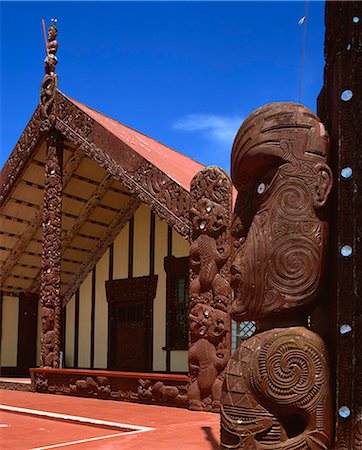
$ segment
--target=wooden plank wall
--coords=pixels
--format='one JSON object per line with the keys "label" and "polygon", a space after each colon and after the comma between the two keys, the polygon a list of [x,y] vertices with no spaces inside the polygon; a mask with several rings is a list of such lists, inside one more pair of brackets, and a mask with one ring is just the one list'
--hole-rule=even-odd
{"label": "wooden plank wall", "polygon": [[[164,270],[164,257],[170,254],[177,257],[188,256],[189,248],[188,242],[150,211],[145,205],[141,205],[134,216],[124,228],[80,287],[76,295],[71,298],[66,307],[65,367],[84,368],[107,368],[108,310],[105,287],[105,281],[109,279],[119,279],[151,275],[158,275],[158,283],[156,297],[154,301],[153,351],[153,371],[166,371],[166,361],[167,353],[164,349],[166,342],[166,274]],[[171,372],[180,372],[187,371],[187,351],[172,351],[170,355],[170,366]]]}

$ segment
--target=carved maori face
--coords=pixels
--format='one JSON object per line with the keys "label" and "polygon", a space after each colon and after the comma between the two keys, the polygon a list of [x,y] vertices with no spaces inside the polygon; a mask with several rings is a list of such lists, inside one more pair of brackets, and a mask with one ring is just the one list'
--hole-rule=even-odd
{"label": "carved maori face", "polygon": [[307,307],[316,298],[320,284],[327,233],[323,212],[332,184],[331,170],[327,165],[328,138],[323,125],[313,113],[302,105],[294,103],[275,103],[263,106],[250,115],[240,128],[235,140],[232,153],[232,177],[238,193],[233,222],[233,234],[236,241],[236,250],[232,270],[232,284],[234,291],[234,301],[231,312],[233,318],[239,321],[251,319],[260,320],[276,314],[280,317],[291,317],[296,314],[295,308]]}
{"label": "carved maori face", "polygon": [[228,322],[226,313],[217,309],[211,307],[205,304],[198,303],[191,311],[190,316],[191,321],[190,326],[191,331],[196,338],[204,338],[214,343],[219,342],[228,330],[227,327]]}
{"label": "carved maori face", "polygon": [[42,322],[43,332],[45,333],[51,330],[53,330],[54,326],[54,309],[45,307],[43,308],[42,309]]}
{"label": "carved maori face", "polygon": [[57,36],[57,30],[54,26],[50,26],[48,29],[48,40],[49,42],[55,40]]}
{"label": "carved maori face", "polygon": [[197,230],[197,234],[207,234],[212,236],[216,236],[225,228],[227,219],[226,212],[224,207],[206,198],[202,198],[198,201],[196,209],[192,207],[191,211],[194,215],[192,222],[193,222],[193,229]]}

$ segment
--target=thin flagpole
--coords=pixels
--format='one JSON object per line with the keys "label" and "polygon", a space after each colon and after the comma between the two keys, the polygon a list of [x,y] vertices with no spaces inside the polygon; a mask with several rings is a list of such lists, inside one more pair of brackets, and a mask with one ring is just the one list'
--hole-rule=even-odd
{"label": "thin flagpole", "polygon": [[47,42],[48,43],[46,32],[45,22],[43,18],[42,21],[42,26],[44,38],[46,52],[48,56]]}
{"label": "thin flagpole", "polygon": [[308,16],[309,2],[310,1],[306,0],[306,7],[303,25],[304,29],[303,30],[302,44],[301,59],[300,73],[299,92],[299,96],[298,101],[301,102],[302,100],[302,92],[303,86],[304,70],[305,54],[306,42],[307,30]]}

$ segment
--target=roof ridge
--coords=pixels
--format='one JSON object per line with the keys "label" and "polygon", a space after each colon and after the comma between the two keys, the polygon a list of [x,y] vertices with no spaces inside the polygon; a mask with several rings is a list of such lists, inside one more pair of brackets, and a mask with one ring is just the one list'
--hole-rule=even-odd
{"label": "roof ridge", "polygon": [[138,134],[154,141],[170,150],[171,150],[196,163],[203,167],[207,167],[203,163],[185,154],[180,151],[173,148],[154,138],[130,126],[125,124],[114,118],[106,114],[71,97],[70,97],[58,89],[58,92],[65,97],[70,101],[77,106],[77,104],[81,105],[111,120],[116,123],[129,129]]}

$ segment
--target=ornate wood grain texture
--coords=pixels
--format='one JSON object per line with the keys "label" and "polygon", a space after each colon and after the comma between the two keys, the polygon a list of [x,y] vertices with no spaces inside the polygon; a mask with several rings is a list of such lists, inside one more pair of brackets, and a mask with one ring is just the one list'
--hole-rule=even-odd
{"label": "ornate wood grain texture", "polygon": [[61,240],[62,183],[62,159],[63,143],[61,138],[57,132],[54,131],[49,133],[47,140],[47,146],[45,170],[43,233],[42,263],[40,289],[40,297],[42,308],[41,367],[59,367],[60,325],[60,310],[61,306],[60,289]]}
{"label": "ornate wood grain texture", "polygon": [[191,198],[190,221],[192,225],[190,255],[189,317],[189,374],[190,378],[189,397],[189,407],[194,410],[219,411],[221,391],[224,369],[230,356],[231,343],[230,338],[230,320],[226,312],[231,300],[230,274],[231,252],[231,218],[232,198],[231,183],[228,176],[222,169],[215,167],[208,167],[198,173],[191,182]]}
{"label": "ornate wood grain texture", "polygon": [[107,229],[100,238],[92,251],[88,255],[85,261],[80,265],[78,270],[74,274],[62,292],[63,303],[66,304],[75,293],[90,271],[94,268],[96,264],[103,255],[109,246],[134,214],[141,203],[139,199],[135,196],[132,196],[124,207],[116,215]]}
{"label": "ornate wood grain texture", "polygon": [[238,192],[233,221],[233,236],[237,241],[231,270],[234,300],[230,310],[232,318],[237,321],[253,320],[257,322],[258,334],[242,342],[228,363],[222,392],[221,435],[222,448],[259,449],[328,449],[331,442],[333,425],[331,405],[330,372],[326,347],[320,337],[302,326],[311,310],[323,300],[323,278],[328,228],[325,216],[325,207],[332,185],[332,173],[327,163],[328,137],[320,120],[304,106],[294,103],[273,103],[262,107],[253,112],[242,125],[235,139],[232,154],[232,178]]}
{"label": "ornate wood grain texture", "polygon": [[66,369],[42,371],[41,369],[31,369],[32,385],[32,389],[37,392],[51,393],[105,399],[127,401],[142,403],[183,407],[187,407],[187,385],[188,381],[186,375],[173,375],[169,376],[164,374],[131,373],[113,372],[96,370],[92,371],[86,371]]}
{"label": "ornate wood grain texture", "polygon": [[[119,141],[109,132],[96,123],[58,91],[56,103],[57,112],[56,127],[69,141],[74,143],[85,152],[88,157],[95,161],[116,179],[124,185],[143,202],[180,233],[185,237],[189,237],[189,193],[160,170],[124,145],[117,155],[117,160],[110,155],[120,146]],[[121,158],[123,163],[117,163]]]}
{"label": "ornate wood grain texture", "polygon": [[[324,85],[318,100],[318,113],[324,122],[329,133],[331,141],[331,162],[336,181],[332,209],[333,218],[332,227],[331,266],[333,270],[330,280],[330,295],[331,307],[325,312],[331,325],[328,336],[336,370],[335,427],[335,449],[347,450],[362,448],[362,360],[360,355],[362,342],[361,336],[362,318],[362,278],[361,274],[362,260],[362,199],[360,193],[362,186],[362,14],[362,3],[357,1],[346,2],[340,1],[335,2],[327,1],[325,12],[326,33],[325,38],[325,60]],[[341,253],[341,248],[347,244],[351,249],[351,256],[344,257]],[[347,170],[351,170],[350,177]]]}

